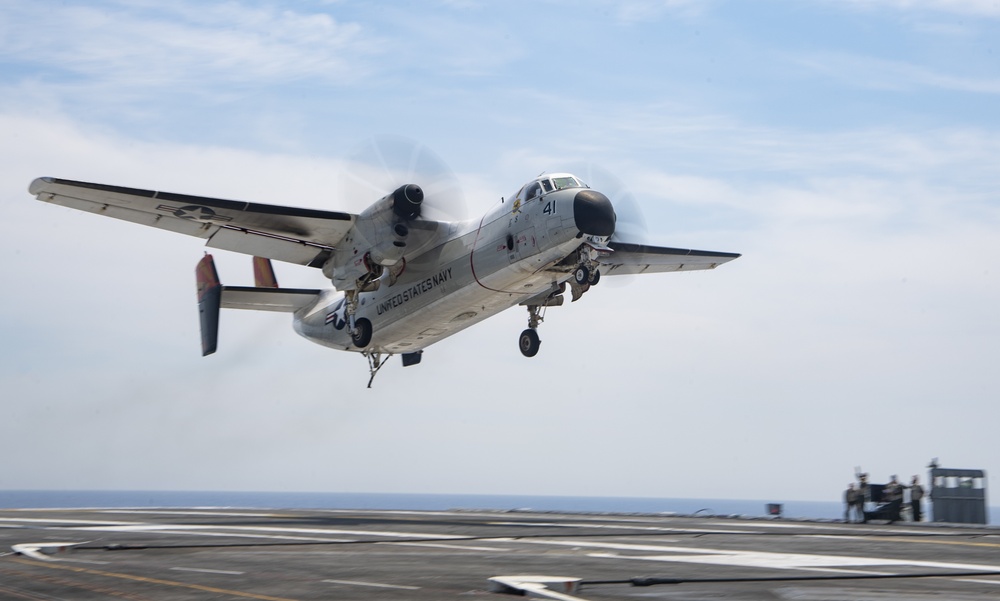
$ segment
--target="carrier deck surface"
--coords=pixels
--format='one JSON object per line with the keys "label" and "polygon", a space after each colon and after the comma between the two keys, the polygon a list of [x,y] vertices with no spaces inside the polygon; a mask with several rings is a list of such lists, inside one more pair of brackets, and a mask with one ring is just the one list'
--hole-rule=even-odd
{"label": "carrier deck surface", "polygon": [[0,599],[247,599],[270,600],[349,599],[461,600],[470,596],[504,599],[503,593],[528,592],[528,597],[585,600],[629,599],[867,600],[921,599],[983,600],[1000,598],[1000,529],[899,523],[892,525],[668,516],[462,511],[394,511],[135,508],[131,509],[0,509],[0,570]]}

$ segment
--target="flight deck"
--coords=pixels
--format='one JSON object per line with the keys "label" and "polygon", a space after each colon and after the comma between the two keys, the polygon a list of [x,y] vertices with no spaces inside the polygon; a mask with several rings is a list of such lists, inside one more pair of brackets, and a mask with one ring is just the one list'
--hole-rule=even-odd
{"label": "flight deck", "polygon": [[920,523],[872,524],[716,517],[468,511],[278,510],[199,508],[0,509],[0,599],[258,600],[367,599],[429,600],[479,598],[504,599],[510,593],[538,599],[584,600],[633,599],[861,600],[930,599],[986,600],[1000,598],[1000,528]]}

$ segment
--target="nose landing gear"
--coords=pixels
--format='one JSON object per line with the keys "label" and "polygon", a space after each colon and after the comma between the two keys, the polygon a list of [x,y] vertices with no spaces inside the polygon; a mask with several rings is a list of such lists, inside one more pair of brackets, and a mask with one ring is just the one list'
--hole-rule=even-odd
{"label": "nose landing gear", "polygon": [[570,285],[573,303],[578,299],[593,286],[597,285],[601,277],[601,273],[596,267],[592,269],[585,265],[581,265],[576,268],[570,281]]}
{"label": "nose landing gear", "polygon": [[599,260],[600,256],[613,252],[606,245],[606,239],[594,239],[581,246],[572,258],[576,266],[572,272],[572,276],[569,281],[572,293],[572,301],[576,301],[593,286],[599,282],[601,277]]}

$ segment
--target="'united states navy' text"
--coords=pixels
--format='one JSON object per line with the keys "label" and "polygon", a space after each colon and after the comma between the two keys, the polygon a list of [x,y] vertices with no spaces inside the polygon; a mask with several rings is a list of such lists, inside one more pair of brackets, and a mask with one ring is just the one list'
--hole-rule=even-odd
{"label": "'united states navy' text", "polygon": [[376,306],[377,314],[381,315],[440,285],[451,278],[452,268],[447,268],[436,275],[428,278],[417,283],[399,293],[388,298]]}

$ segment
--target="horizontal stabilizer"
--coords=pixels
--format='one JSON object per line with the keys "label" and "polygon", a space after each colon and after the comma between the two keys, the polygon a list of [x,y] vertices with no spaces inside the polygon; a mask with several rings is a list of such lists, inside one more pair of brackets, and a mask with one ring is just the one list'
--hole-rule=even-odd
{"label": "horizontal stabilizer", "polygon": [[303,289],[260,287],[223,286],[221,296],[221,306],[225,308],[287,312],[294,312],[313,303],[323,291],[316,289]]}
{"label": "horizontal stabilizer", "polygon": [[207,253],[198,264],[196,270],[198,299],[203,357],[217,351],[220,308],[228,308],[285,312],[294,312],[315,302],[323,291],[316,289],[279,289],[269,260],[256,257],[254,262],[255,272],[255,279],[259,287],[222,286],[219,280],[212,256]]}

